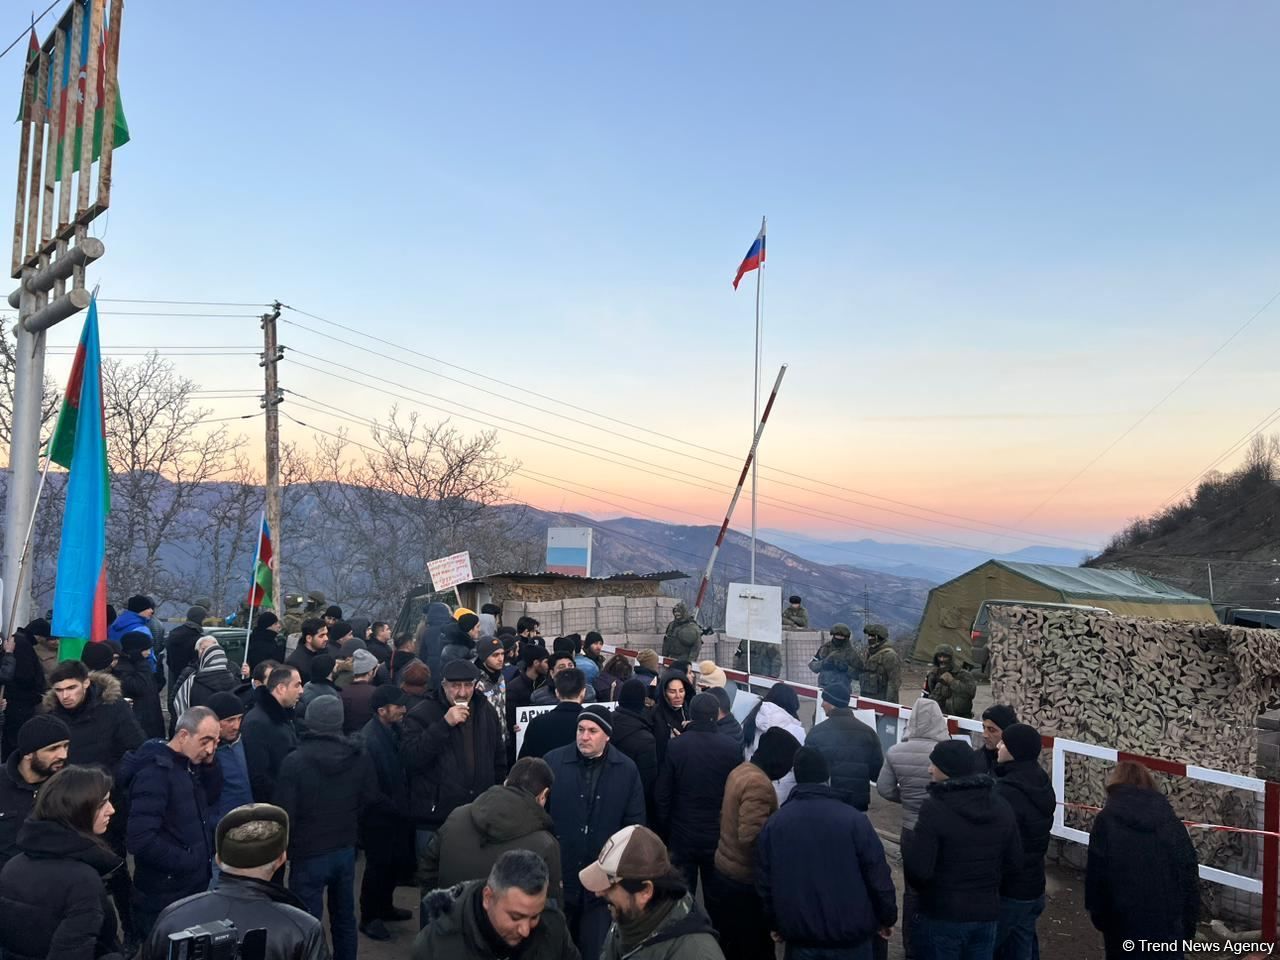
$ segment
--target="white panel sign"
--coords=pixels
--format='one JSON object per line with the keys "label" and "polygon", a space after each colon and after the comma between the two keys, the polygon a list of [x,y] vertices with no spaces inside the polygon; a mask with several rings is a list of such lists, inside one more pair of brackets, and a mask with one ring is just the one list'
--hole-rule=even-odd
{"label": "white panel sign", "polygon": [[782,639],[781,611],[782,607],[782,586],[771,586],[729,583],[725,633],[734,638],[781,645]]}
{"label": "white panel sign", "polygon": [[444,558],[428,561],[428,570],[435,591],[440,592],[449,590],[460,584],[468,582],[473,579],[469,552],[465,551]]}

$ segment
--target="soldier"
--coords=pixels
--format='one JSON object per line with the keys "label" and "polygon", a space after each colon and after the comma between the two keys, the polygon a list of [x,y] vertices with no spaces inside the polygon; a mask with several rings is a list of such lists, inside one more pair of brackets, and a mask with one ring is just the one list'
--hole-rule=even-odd
{"label": "soldier", "polygon": [[689,612],[685,603],[679,602],[673,607],[673,619],[666,628],[662,651],[662,656],[697,662],[701,644],[702,630]]}
{"label": "soldier", "polygon": [[888,630],[881,624],[870,624],[863,627],[863,633],[868,638],[861,684],[861,696],[892,703],[898,703],[901,665],[898,653],[888,644]]}
{"label": "soldier", "polygon": [[970,672],[957,663],[951,645],[942,644],[938,646],[933,658],[933,668],[926,677],[924,689],[925,695],[938,702],[944,714],[971,719],[973,698],[976,692],[976,680]]}
{"label": "soldier", "polygon": [[860,649],[854,646],[851,641],[852,633],[848,624],[838,623],[832,626],[830,633],[831,639],[821,646],[809,664],[809,669],[819,675],[819,686],[824,688],[833,681],[839,679],[848,683],[854,696],[859,693],[858,683],[863,669],[863,661]]}
{"label": "soldier", "polygon": [[282,625],[281,631],[286,637],[300,632],[302,620],[304,619],[305,598],[299,594],[284,595],[285,612],[281,620]]}
{"label": "soldier", "polygon": [[793,594],[789,599],[789,605],[782,613],[782,630],[809,630],[809,618],[806,610],[802,605],[802,597]]}
{"label": "soldier", "polygon": [[748,641],[742,640],[734,655],[734,668],[747,671],[755,675],[765,675],[776,678],[781,675],[781,645],[755,641],[750,642],[750,662],[748,663],[747,653]]}

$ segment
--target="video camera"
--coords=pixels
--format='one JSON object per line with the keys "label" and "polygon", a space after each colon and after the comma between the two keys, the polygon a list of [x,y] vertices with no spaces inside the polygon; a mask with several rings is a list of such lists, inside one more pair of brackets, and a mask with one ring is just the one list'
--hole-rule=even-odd
{"label": "video camera", "polygon": [[236,925],[231,920],[219,920],[193,926],[168,936],[167,960],[265,960],[267,940],[265,927],[247,931],[242,940],[238,937]]}

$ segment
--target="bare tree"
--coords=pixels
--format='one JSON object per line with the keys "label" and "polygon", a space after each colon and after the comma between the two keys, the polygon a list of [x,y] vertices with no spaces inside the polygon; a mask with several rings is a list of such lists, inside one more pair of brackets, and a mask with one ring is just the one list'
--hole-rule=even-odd
{"label": "bare tree", "polygon": [[185,594],[190,597],[207,596],[215,603],[212,613],[222,614],[235,611],[246,598],[264,494],[261,477],[244,456],[237,451],[216,481],[206,484],[201,503],[183,522],[184,533],[197,545],[197,561],[187,579]]}
{"label": "bare tree", "polygon": [[[8,323],[8,317],[0,317],[0,443],[7,451],[11,438],[14,400],[16,357],[16,343],[12,337]],[[52,379],[46,375],[43,385],[41,407],[41,434],[43,438],[59,408],[60,398],[59,393]]]}

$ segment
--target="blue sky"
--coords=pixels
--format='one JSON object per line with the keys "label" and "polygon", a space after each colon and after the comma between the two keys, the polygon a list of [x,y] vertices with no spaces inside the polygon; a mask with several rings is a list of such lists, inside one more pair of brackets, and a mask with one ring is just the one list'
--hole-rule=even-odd
{"label": "blue sky", "polygon": [[[808,491],[780,487],[766,468],[760,491],[804,507],[763,507],[761,524],[853,540],[887,524],[911,534],[1015,550],[1027,541],[960,530],[833,499],[817,480],[1074,542],[1097,543],[1129,517],[1150,510],[1275,406],[1276,312],[1268,312],[1081,480],[1021,521],[1196,366],[1280,288],[1274,232],[1278,209],[1275,99],[1280,10],[1266,4],[775,4],[222,4],[131,3],[122,34],[121,85],[134,140],[120,152],[102,267],[103,297],[283,301],[422,351],[614,417],[728,453],[719,469],[527,409],[517,390],[498,399],[282,325],[281,341],[367,373],[704,477],[707,491],[511,436],[503,447],[531,469],[595,487],[598,499],[517,477],[514,493],[539,505],[717,523],[748,439],[753,285],[728,285],[765,212],[770,220],[764,367],[792,364],[761,459],[807,478]],[[256,344],[254,320],[115,317],[106,312],[104,344]],[[285,365],[284,384],[364,417],[385,416],[388,396]],[[210,388],[258,389],[257,358],[173,361]],[[222,415],[257,409],[248,398],[210,404]],[[0,62],[17,91],[20,50]],[[69,323],[52,340],[72,344],[79,326]]]}

